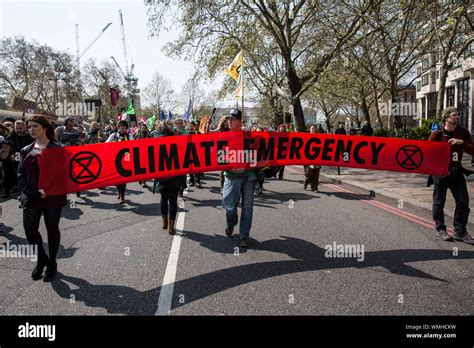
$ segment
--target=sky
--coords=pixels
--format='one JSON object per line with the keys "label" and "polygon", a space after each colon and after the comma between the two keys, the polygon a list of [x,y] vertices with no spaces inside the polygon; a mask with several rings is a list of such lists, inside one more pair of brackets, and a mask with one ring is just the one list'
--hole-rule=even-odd
{"label": "sky", "polygon": [[[80,52],[88,46],[108,23],[113,23],[81,59],[81,64],[92,57],[109,60],[112,55],[125,71],[119,17],[118,11],[122,10],[124,22],[129,68],[134,62],[135,66],[134,74],[139,78],[138,86],[142,91],[151,80],[152,75],[157,72],[170,79],[175,92],[180,93],[182,86],[191,76],[194,69],[193,63],[169,58],[163,53],[162,48],[165,44],[177,38],[179,30],[161,31],[159,38],[151,38],[147,22],[146,8],[142,0],[113,1],[109,0],[82,0],[78,1],[66,0],[0,0],[0,37],[11,37],[22,34],[27,39],[34,39],[42,44],[46,44],[57,50],[67,52],[75,56],[76,50],[75,24],[79,24],[79,32]],[[206,90],[217,89],[224,76],[212,82],[200,82]],[[221,106],[227,106],[230,101],[220,101]]]}

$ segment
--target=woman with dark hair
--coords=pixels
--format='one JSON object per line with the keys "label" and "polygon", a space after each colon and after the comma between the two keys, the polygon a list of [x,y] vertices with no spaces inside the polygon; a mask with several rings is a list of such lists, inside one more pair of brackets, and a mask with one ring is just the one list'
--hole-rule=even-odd
{"label": "woman with dark hair", "polygon": [[[43,280],[47,282],[51,281],[57,273],[57,265],[56,260],[60,242],[60,234],[59,225],[62,209],[67,203],[66,195],[48,195],[39,187],[40,169],[38,161],[38,155],[46,148],[62,147],[55,140],[55,133],[54,128],[50,122],[43,116],[33,116],[27,122],[27,127],[30,135],[35,141],[31,144],[25,147],[20,151],[21,157],[18,173],[18,180],[21,193],[20,200],[23,211],[23,224],[28,242],[38,247],[38,261],[31,275],[34,281],[41,279],[45,265],[46,271]],[[48,237],[49,258],[44,249],[42,237],[38,230],[40,221],[43,214]]]}
{"label": "woman with dark hair", "polygon": [[[105,143],[112,142],[125,141],[132,140],[134,139],[132,135],[128,133],[128,123],[125,121],[120,121],[118,124],[118,131],[114,133],[111,134]],[[126,184],[117,185],[119,203],[121,204],[125,204],[126,202],[124,197],[125,195],[126,188]]]}
{"label": "woman with dark hair", "polygon": [[[156,180],[153,189],[153,193],[157,192],[161,193],[160,206],[163,222],[163,229],[168,229],[169,235],[174,235],[176,232],[175,227],[175,223],[178,207],[177,203],[180,186],[179,181],[179,177],[170,177]],[[156,125],[156,129],[153,133],[153,137],[160,137],[173,135],[172,131],[171,131],[163,120]]]}

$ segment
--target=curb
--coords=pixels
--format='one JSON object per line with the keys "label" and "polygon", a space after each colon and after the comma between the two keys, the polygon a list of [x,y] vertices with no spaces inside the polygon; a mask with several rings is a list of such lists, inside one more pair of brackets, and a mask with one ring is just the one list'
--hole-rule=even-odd
{"label": "curb", "polygon": [[[337,177],[337,173],[332,175],[321,171],[320,174],[320,181],[323,180],[332,183],[342,185],[349,189],[361,194],[363,194],[375,199],[382,200],[394,206],[392,207],[397,207],[401,199],[402,200],[405,208],[402,210],[417,210],[431,220],[432,212],[432,205],[429,203],[414,199],[405,197],[392,192],[381,189],[375,189],[366,185],[362,184],[358,181],[344,180]],[[445,209],[446,225],[452,225],[452,221],[454,217],[454,211]],[[469,220],[467,226],[468,230],[474,231],[474,223]],[[297,166],[293,166],[292,170],[300,174],[304,174]]]}
{"label": "curb", "polygon": [[[323,179],[329,182],[346,186],[347,188],[365,192],[370,197],[377,199],[384,199],[392,202],[393,206],[397,206],[399,201],[402,200],[405,206],[423,211],[427,215],[431,217],[432,212],[432,208],[431,204],[414,199],[404,197],[384,190],[371,188],[356,181],[344,180],[339,179],[324,173],[320,173],[320,179]],[[447,218],[446,225],[452,225],[452,221],[454,217],[454,211],[448,210],[445,209],[445,215]],[[473,231],[474,229],[474,223],[468,220],[467,229]]]}

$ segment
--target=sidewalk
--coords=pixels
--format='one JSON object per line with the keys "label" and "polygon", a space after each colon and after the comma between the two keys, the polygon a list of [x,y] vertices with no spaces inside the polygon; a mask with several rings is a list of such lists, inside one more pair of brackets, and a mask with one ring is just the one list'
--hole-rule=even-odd
{"label": "sidewalk", "polygon": [[[433,186],[428,187],[426,186],[428,175],[414,174],[395,172],[370,170],[351,168],[340,168],[341,175],[337,175],[337,167],[322,167],[321,172],[321,178],[330,182],[341,183],[356,187],[365,191],[369,191],[373,197],[384,197],[410,204],[423,209],[428,210],[431,214],[432,202]],[[474,213],[474,174],[466,177],[470,201],[471,214]],[[452,218],[454,215],[455,203],[451,193],[452,192],[448,192],[445,208],[445,214]],[[465,156],[463,162],[463,166],[468,169],[472,169],[471,164],[471,156]]]}

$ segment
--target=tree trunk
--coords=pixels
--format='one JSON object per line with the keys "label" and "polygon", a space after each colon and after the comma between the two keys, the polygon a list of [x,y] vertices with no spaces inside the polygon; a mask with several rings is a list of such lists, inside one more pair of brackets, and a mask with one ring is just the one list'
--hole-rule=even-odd
{"label": "tree trunk", "polygon": [[330,120],[329,116],[325,115],[326,119],[325,122],[327,127],[328,133],[331,133],[331,129]]}
{"label": "tree trunk", "polygon": [[377,122],[376,128],[380,130],[383,130],[383,122],[381,118],[379,107],[378,98],[378,93],[377,89],[374,84],[373,90],[374,88],[374,104]]}
{"label": "tree trunk", "polygon": [[[393,121],[394,127],[397,132],[402,129],[403,125],[401,119],[401,118],[399,115],[395,116],[392,116],[391,111],[390,109],[390,113],[391,117],[393,117]],[[391,93],[391,99],[392,105],[396,105],[394,104],[397,103],[396,98],[398,95],[398,90],[396,86],[397,85],[392,85],[390,93]]]}
{"label": "tree trunk", "polygon": [[295,123],[295,130],[299,132],[305,131],[306,129],[304,118],[303,110],[300,98],[294,98],[298,93],[301,89],[301,84],[300,79],[297,74],[295,69],[291,63],[287,61],[287,75],[289,88],[291,95],[291,100],[293,108],[294,119]]}
{"label": "tree trunk", "polygon": [[443,62],[443,63],[440,68],[440,74],[439,89],[437,97],[436,106],[436,118],[437,120],[441,120],[441,116],[443,108],[444,102],[445,91],[446,83],[448,72],[448,67],[447,62]]}
{"label": "tree trunk", "polygon": [[363,114],[364,120],[368,122],[370,125],[370,116],[367,104],[366,98],[367,97],[363,96],[362,97],[361,109]]}

